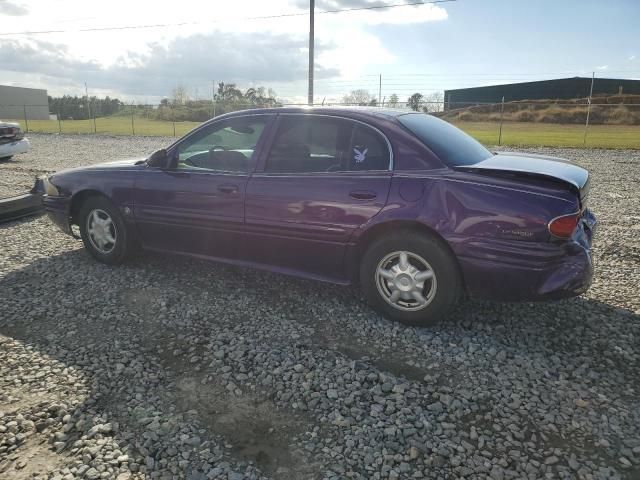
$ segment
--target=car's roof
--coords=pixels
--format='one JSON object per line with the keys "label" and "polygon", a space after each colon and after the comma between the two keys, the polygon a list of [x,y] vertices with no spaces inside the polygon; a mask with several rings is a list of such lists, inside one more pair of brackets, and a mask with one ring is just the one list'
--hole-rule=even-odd
{"label": "car's roof", "polygon": [[255,114],[265,114],[308,113],[342,115],[347,115],[352,114],[360,116],[385,117],[395,117],[406,114],[415,112],[404,110],[370,106],[299,106],[289,107],[258,108],[248,109],[229,113],[226,115],[231,116],[248,113]]}

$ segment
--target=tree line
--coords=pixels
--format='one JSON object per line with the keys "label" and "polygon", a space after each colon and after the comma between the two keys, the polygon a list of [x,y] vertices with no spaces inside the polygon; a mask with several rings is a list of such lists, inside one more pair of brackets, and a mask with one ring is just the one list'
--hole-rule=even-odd
{"label": "tree line", "polygon": [[243,90],[234,83],[219,82],[211,99],[202,99],[192,98],[187,89],[181,85],[176,86],[172,91],[171,98],[162,99],[159,108],[152,113],[152,118],[170,121],[204,121],[214,116],[233,111],[250,108],[269,107],[274,107],[282,105],[273,89],[262,87],[251,87]]}
{"label": "tree line", "polygon": [[78,119],[85,119],[112,115],[119,112],[125,104],[118,99],[107,96],[104,98],[100,98],[93,96],[89,97],[83,96],[82,97],[65,95],[61,97],[56,97],[48,96],[49,110],[52,113],[57,115],[61,120]]}
{"label": "tree line", "polygon": [[130,114],[133,108],[135,113],[152,119],[174,121],[205,121],[213,116],[232,111],[256,107],[273,107],[282,105],[273,89],[262,87],[251,87],[243,90],[234,83],[218,82],[213,98],[203,99],[190,95],[188,89],[180,84],[171,91],[171,97],[162,99],[158,106],[129,106],[119,99],[106,96],[105,98],[65,95],[61,97],[48,96],[49,111],[63,120],[86,119],[122,114]]}
{"label": "tree line", "polygon": [[[204,121],[214,116],[233,111],[251,108],[282,106],[282,102],[278,100],[276,92],[272,89],[259,86],[241,89],[234,83],[219,82],[211,98],[205,99],[190,95],[186,87],[178,84],[172,91],[170,97],[163,98],[158,106],[128,106],[118,98],[87,96],[75,96],[49,97],[49,110],[63,120],[110,116],[120,114],[131,114],[133,107],[135,113],[153,119],[169,121]],[[443,111],[443,96],[441,91],[427,96],[420,93],[415,93],[402,102],[397,94],[393,94],[387,99],[383,99],[383,106],[393,108],[409,108],[415,111],[423,111],[427,113]],[[343,104],[377,106],[379,100],[367,90],[357,88],[342,98]]]}
{"label": "tree line", "polygon": [[[407,98],[406,102],[401,102],[399,96],[394,93],[387,99],[383,99],[383,106],[391,108],[404,108],[408,107],[414,111],[421,111],[428,113],[439,112],[443,110],[444,98],[442,92],[435,92],[427,96],[417,92]],[[378,100],[375,96],[370,94],[368,90],[362,89],[358,89],[352,91],[342,99],[343,103],[348,105],[369,106],[378,106]]]}

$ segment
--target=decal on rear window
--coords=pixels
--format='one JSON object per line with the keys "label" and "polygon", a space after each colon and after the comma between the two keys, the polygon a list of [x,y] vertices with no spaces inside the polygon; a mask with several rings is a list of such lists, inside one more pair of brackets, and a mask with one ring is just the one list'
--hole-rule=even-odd
{"label": "decal on rear window", "polygon": [[362,151],[361,151],[357,148],[353,148],[354,154],[354,159],[356,163],[361,163],[365,161],[366,159],[366,155],[368,151],[368,148],[366,148]]}

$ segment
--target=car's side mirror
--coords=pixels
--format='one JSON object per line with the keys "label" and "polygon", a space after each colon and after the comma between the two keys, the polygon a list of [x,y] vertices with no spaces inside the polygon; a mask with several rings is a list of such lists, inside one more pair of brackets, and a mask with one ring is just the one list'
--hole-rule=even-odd
{"label": "car's side mirror", "polygon": [[149,158],[147,164],[152,167],[163,169],[168,169],[172,167],[172,156],[168,154],[167,149],[161,149],[154,152]]}

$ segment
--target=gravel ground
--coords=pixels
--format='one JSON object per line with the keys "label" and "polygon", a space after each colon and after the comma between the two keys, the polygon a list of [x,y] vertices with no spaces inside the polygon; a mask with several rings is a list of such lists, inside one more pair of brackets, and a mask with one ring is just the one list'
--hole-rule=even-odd
{"label": "gravel ground", "polygon": [[138,156],[145,156],[160,148],[166,147],[176,140],[172,137],[133,137],[76,135],[40,134],[31,134],[27,135],[32,145],[31,151],[25,154],[16,155],[9,160],[0,161],[0,199],[22,194],[31,189],[37,175],[52,173],[62,169]]}
{"label": "gravel ground", "polygon": [[[91,261],[77,241],[58,232],[44,217],[0,225],[0,238],[0,479],[192,479],[565,478],[640,478],[640,294],[640,152],[620,151],[535,149],[573,159],[593,172],[590,205],[600,219],[594,251],[597,271],[592,289],[580,298],[541,304],[505,304],[471,301],[460,307],[451,321],[429,329],[406,328],[380,318],[369,309],[355,290],[192,260],[147,254],[124,266],[113,268]],[[30,185],[33,173],[129,155],[145,154],[171,139],[55,136],[32,136],[34,151],[0,167],[7,186]]]}

